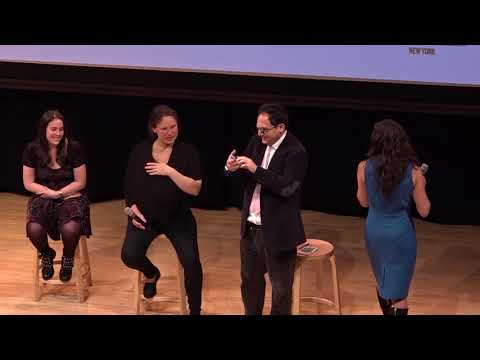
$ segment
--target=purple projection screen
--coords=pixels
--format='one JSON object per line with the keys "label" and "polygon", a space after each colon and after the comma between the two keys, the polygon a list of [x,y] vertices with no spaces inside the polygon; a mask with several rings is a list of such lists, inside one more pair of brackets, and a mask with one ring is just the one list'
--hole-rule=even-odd
{"label": "purple projection screen", "polygon": [[304,78],[430,84],[464,86],[480,86],[480,46],[472,45],[451,46],[443,45],[268,45],[79,45],[0,45],[0,61],[125,68],[171,71],[182,71]]}

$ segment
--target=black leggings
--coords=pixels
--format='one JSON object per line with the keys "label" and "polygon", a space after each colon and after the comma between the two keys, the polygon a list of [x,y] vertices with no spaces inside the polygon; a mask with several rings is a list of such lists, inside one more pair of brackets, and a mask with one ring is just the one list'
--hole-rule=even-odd
{"label": "black leggings", "polygon": [[[80,222],[72,220],[60,226],[61,238],[64,246],[63,255],[67,257],[73,257],[80,238]],[[38,223],[31,222],[27,224],[27,235],[38,251],[43,255],[49,254],[49,248],[47,232],[45,227]]]}
{"label": "black leggings", "polygon": [[180,262],[184,269],[185,287],[188,298],[189,306],[191,314],[199,314],[201,309],[203,274],[202,267],[200,262],[197,238],[196,222],[191,211],[189,210],[185,213],[178,217],[166,228],[164,232],[155,228],[147,228],[147,230],[141,230],[134,227],[130,220],[128,224],[121,255],[122,260],[126,266],[140,271],[148,278],[155,276],[157,269],[146,256],[147,250],[154,239],[159,235],[163,233],[168,237],[176,252]]}

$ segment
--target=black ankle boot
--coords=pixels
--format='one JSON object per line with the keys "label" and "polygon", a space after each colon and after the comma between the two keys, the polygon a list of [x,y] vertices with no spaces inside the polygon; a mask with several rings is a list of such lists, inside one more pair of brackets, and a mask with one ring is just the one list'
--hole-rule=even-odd
{"label": "black ankle boot", "polygon": [[387,300],[381,297],[377,289],[376,294],[377,292],[377,298],[380,306],[383,313],[383,315],[389,315],[389,314],[391,307],[390,301]]}
{"label": "black ankle boot", "polygon": [[71,257],[62,256],[61,268],[60,270],[59,277],[62,282],[69,282],[72,276],[72,271],[74,264],[74,259],[75,258]]}
{"label": "black ankle boot", "polygon": [[144,297],[147,298],[153,298],[156,294],[157,293],[156,284],[159,279],[161,276],[160,270],[156,269],[156,273],[153,278],[145,278],[145,282],[143,292]]}
{"label": "black ankle boot", "polygon": [[56,253],[54,249],[50,248],[47,248],[49,249],[40,255],[41,260],[42,274],[42,278],[45,280],[49,280],[53,277],[54,273],[54,271],[53,262],[56,255]]}
{"label": "black ankle boot", "polygon": [[408,314],[408,308],[400,308],[392,307],[391,306],[389,315],[398,316],[407,316]]}

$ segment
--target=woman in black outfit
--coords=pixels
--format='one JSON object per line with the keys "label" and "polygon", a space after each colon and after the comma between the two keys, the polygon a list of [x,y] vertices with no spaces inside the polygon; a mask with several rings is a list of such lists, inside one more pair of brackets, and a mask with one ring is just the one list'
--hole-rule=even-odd
{"label": "woman in black outfit", "polygon": [[161,234],[165,234],[172,243],[184,269],[186,290],[191,315],[200,315],[203,274],[198,250],[196,222],[190,209],[190,198],[198,195],[202,186],[200,161],[196,149],[191,145],[176,141],[179,129],[179,119],[176,111],[165,105],[158,105],[151,111],[149,122],[152,138],[141,142],[132,150],[126,172],[125,186],[126,204],[142,222],[129,218],[121,256],[126,266],[141,271],[146,277],[143,293],[147,299],[156,296],[156,283],[161,275],[159,270],[146,256],[148,248],[154,239]]}
{"label": "woman in black outfit", "polygon": [[89,237],[91,232],[89,201],[85,192],[86,180],[86,159],[81,145],[69,137],[64,116],[57,110],[45,112],[40,119],[37,138],[32,142],[28,143],[23,154],[23,181],[25,189],[33,193],[28,202],[26,231],[29,239],[40,253],[43,279],[48,280],[52,278],[54,274],[53,261],[56,255],[55,251],[49,246],[47,234],[54,240],[60,240],[60,234],[64,247],[59,276],[60,280],[66,282],[71,279],[75,251],[81,235]]}

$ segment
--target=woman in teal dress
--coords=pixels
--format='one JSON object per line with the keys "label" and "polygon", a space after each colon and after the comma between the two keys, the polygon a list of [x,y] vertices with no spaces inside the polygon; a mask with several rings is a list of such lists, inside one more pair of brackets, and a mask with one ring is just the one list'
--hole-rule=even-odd
{"label": "woman in teal dress", "polygon": [[375,277],[377,285],[377,295],[381,309],[384,315],[408,315],[408,305],[407,298],[415,266],[417,249],[415,227],[410,213],[413,197],[418,213],[423,217],[427,217],[430,210],[430,202],[425,190],[426,181],[419,164],[417,156],[404,129],[396,122],[392,120],[384,120],[375,124],[371,139],[367,159],[359,164],[357,174],[358,188],[357,197],[361,205],[369,208],[368,214],[365,225],[365,244]]}

